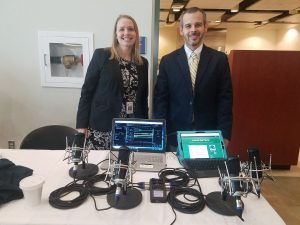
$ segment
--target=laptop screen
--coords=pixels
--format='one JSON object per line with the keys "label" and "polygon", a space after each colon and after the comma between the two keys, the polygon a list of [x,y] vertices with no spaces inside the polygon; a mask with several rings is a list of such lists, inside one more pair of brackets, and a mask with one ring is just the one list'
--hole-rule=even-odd
{"label": "laptop screen", "polygon": [[165,152],[165,132],[166,128],[165,124],[165,120],[161,119],[152,119],[154,120],[146,119],[119,118],[114,118],[112,126],[112,149],[117,149],[122,146],[126,146],[130,149],[134,151],[157,152]]}
{"label": "laptop screen", "polygon": [[223,139],[220,131],[178,131],[178,142],[182,151],[183,155],[183,159],[194,159],[198,158],[209,159],[213,158],[214,159],[223,159],[227,158],[226,150],[224,146]]}

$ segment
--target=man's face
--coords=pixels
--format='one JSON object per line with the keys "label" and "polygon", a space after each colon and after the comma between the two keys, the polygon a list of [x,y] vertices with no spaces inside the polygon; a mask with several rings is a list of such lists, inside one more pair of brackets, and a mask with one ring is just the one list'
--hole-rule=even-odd
{"label": "man's face", "polygon": [[196,12],[194,13],[188,13],[184,15],[182,19],[183,21],[183,25],[180,29],[180,33],[183,37],[186,45],[192,50],[196,49],[200,46],[203,41],[204,36],[207,31],[207,25],[205,22],[204,24],[203,15],[201,12]]}

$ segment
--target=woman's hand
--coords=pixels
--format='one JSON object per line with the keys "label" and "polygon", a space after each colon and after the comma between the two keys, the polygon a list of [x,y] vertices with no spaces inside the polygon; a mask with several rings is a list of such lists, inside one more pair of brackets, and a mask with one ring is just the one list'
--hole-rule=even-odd
{"label": "woman's hand", "polygon": [[88,138],[89,137],[89,133],[87,128],[80,128],[76,130],[80,133],[84,133],[85,134],[85,138]]}

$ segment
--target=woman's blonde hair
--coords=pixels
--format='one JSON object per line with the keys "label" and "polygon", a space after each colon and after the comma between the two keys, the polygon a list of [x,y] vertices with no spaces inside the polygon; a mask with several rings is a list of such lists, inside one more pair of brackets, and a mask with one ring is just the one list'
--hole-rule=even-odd
{"label": "woman's blonde hair", "polygon": [[136,40],[133,48],[132,49],[131,55],[132,59],[136,64],[141,65],[143,64],[143,62],[139,52],[140,51],[139,38],[139,34],[138,27],[136,22],[131,16],[127,15],[119,15],[115,23],[114,27],[112,45],[111,50],[111,54],[110,59],[114,59],[115,58],[119,60],[120,58],[120,56],[117,49],[119,45],[117,38],[116,32],[117,30],[117,25],[120,19],[125,18],[126,18],[132,21],[134,25],[134,29],[136,33]]}

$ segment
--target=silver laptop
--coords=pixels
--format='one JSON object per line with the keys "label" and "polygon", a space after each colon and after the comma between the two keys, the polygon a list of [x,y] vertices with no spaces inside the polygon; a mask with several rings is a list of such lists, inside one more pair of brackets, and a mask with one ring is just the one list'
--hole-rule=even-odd
{"label": "silver laptop", "polygon": [[[123,146],[127,147],[132,151],[133,163],[135,170],[144,171],[159,171],[166,167],[166,127],[165,120],[161,119],[147,119],[125,118],[115,118],[112,122],[112,139],[110,157],[111,160],[117,160],[118,156],[118,149]],[[100,167],[102,169],[107,169],[109,164],[108,160],[102,163]]]}

